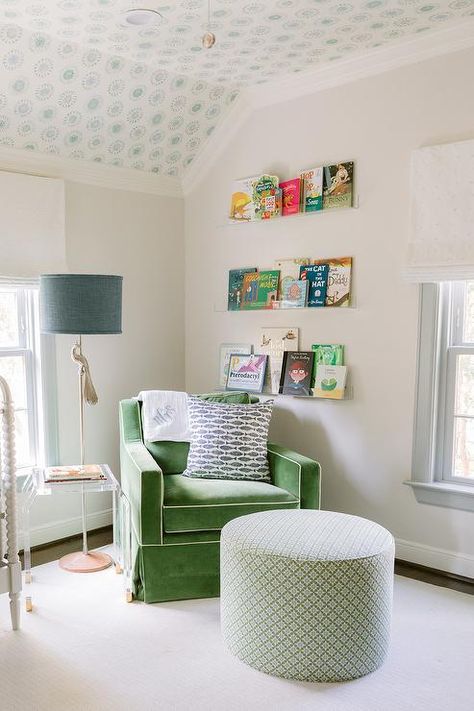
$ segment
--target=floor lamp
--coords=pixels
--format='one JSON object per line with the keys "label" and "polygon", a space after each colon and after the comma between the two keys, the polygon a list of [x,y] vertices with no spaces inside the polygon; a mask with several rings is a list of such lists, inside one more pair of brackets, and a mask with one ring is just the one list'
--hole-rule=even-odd
{"label": "floor lamp", "polygon": [[[71,351],[71,358],[77,364],[79,385],[80,467],[85,465],[84,444],[84,406],[86,402],[91,405],[97,404],[98,398],[92,381],[88,362],[82,351],[82,335],[97,335],[120,334],[122,330],[122,277],[113,275],[71,274],[49,274],[40,276],[40,323],[42,333],[55,334],[72,334],[77,337]],[[83,486],[82,497],[82,522],[83,544],[82,552],[72,553],[60,559],[60,567],[73,572],[95,572],[107,568],[112,562],[111,557],[103,553],[89,551],[87,539],[87,519],[86,494]]]}

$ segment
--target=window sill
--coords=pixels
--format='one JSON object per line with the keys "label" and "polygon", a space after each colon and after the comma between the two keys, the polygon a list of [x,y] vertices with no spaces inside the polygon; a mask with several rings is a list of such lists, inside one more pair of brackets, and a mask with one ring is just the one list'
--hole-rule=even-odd
{"label": "window sill", "polygon": [[428,482],[406,481],[405,484],[412,487],[417,501],[425,504],[457,509],[470,511],[474,512],[474,486],[444,482]]}

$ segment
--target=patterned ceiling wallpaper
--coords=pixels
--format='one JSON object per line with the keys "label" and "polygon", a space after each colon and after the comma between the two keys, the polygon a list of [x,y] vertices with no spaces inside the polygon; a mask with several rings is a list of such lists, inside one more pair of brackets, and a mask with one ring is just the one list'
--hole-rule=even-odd
{"label": "patterned ceiling wallpaper", "polygon": [[[457,24],[474,15],[474,0],[282,0],[262,1],[212,0],[211,28],[218,38],[215,47],[207,51],[200,46],[207,19],[207,0],[177,0],[166,3],[154,0],[0,0],[0,144],[122,166],[180,177],[243,86],[249,86],[314,67],[365,50],[445,26]],[[124,27],[121,15],[126,9],[147,6],[163,15],[156,27]]]}

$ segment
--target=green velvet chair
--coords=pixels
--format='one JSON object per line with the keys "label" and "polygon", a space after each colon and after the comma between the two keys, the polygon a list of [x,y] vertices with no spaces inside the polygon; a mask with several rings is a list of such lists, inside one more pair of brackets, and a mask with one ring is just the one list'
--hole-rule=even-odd
{"label": "green velvet chair", "polygon": [[[316,462],[276,444],[268,444],[268,454],[272,483],[187,478],[180,475],[185,470],[189,445],[183,442],[143,442],[140,402],[129,398],[120,402],[121,488],[131,504],[132,528],[133,592],[135,597],[148,603],[184,599],[219,596],[219,544],[221,528],[230,520],[249,513],[284,508],[295,508],[318,509],[320,504],[320,465]],[[236,393],[200,397],[236,402]]]}

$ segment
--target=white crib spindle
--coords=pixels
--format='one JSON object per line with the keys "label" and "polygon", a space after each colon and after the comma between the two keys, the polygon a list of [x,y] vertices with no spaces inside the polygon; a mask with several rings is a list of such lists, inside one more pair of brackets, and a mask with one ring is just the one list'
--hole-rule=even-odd
{"label": "white crib spindle", "polygon": [[6,559],[5,563],[8,569],[8,589],[10,600],[10,607],[12,626],[14,630],[19,629],[20,617],[21,566],[18,551],[17,495],[14,411],[10,388],[4,378],[0,375],[0,389],[3,395],[3,404],[0,410],[3,414],[2,423],[2,445],[1,449],[3,469],[3,482],[5,502]]}

